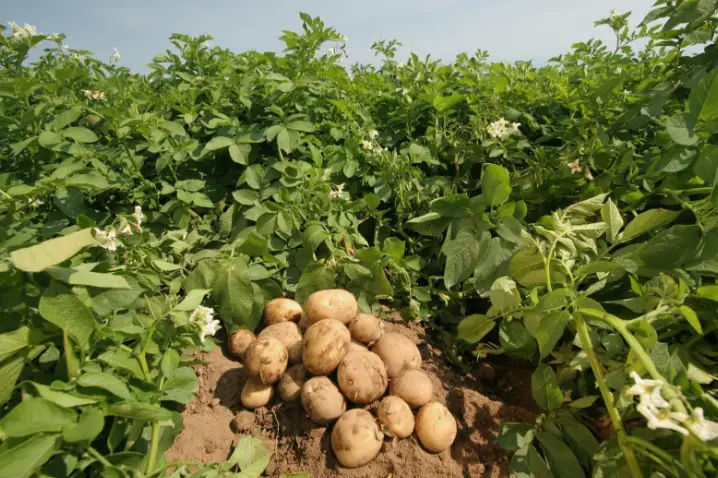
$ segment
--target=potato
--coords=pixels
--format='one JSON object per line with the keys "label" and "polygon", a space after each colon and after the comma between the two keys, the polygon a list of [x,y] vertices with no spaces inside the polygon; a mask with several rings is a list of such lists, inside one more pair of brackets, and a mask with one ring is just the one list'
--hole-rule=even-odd
{"label": "potato", "polygon": [[302,306],[297,302],[288,298],[277,298],[269,301],[264,308],[264,322],[266,326],[270,326],[279,323],[287,321],[294,322],[298,322],[302,314]]}
{"label": "potato", "polygon": [[312,421],[321,425],[325,425],[334,421],[340,417],[346,410],[346,400],[334,383],[329,378],[322,376],[310,378],[304,383],[301,393],[301,401],[304,408]]}
{"label": "potato", "polygon": [[420,353],[416,345],[408,338],[396,333],[384,333],[375,344],[371,347],[371,351],[377,354],[385,363],[389,377],[393,379],[399,375],[403,369],[416,369],[421,366],[422,360]]}
{"label": "potato", "polygon": [[380,398],[386,390],[388,383],[388,378],[385,365],[379,356],[367,350],[347,354],[339,364],[337,372],[337,381],[341,390],[350,401],[360,404],[368,404]]}
{"label": "potato", "polygon": [[309,296],[304,303],[304,310],[310,325],[314,324],[322,320],[329,319],[337,320],[344,324],[348,324],[357,314],[358,307],[356,299],[350,292],[340,289],[330,289],[318,291]]}
{"label": "potato", "polygon": [[390,387],[390,394],[401,398],[412,408],[417,408],[422,406],[431,401],[433,392],[433,386],[431,381],[427,374],[421,370],[415,369],[405,369],[398,377],[392,380]]}
{"label": "potato", "polygon": [[354,352],[367,352],[369,351],[367,347],[363,344],[354,340],[352,340],[347,347],[347,354]]}
{"label": "potato", "polygon": [[334,453],[340,463],[345,467],[354,468],[362,466],[368,463],[376,457],[381,449],[383,442],[383,435],[374,417],[368,411],[361,409],[352,409],[343,414],[336,423],[331,435],[331,442]]}
{"label": "potato", "polygon": [[351,340],[349,331],[342,323],[336,320],[330,319],[313,324],[305,333],[302,346],[302,357],[306,369],[314,375],[329,375],[335,370],[346,354],[347,348]]}
{"label": "potato", "polygon": [[352,321],[349,326],[350,333],[353,339],[365,344],[372,344],[380,338],[384,331],[384,322],[379,318],[370,314],[359,313]]}
{"label": "potato", "polygon": [[288,368],[277,384],[277,391],[279,396],[283,401],[290,402],[299,399],[306,377],[306,370],[302,364],[298,364]]}
{"label": "potato", "polygon": [[415,427],[417,436],[424,447],[429,451],[438,453],[450,447],[456,438],[457,430],[456,420],[451,413],[443,404],[436,402],[430,402],[422,407],[417,413]]}
{"label": "potato", "polygon": [[249,346],[256,338],[255,334],[251,331],[246,329],[241,329],[229,336],[227,347],[230,354],[233,357],[237,359],[243,360],[247,349]]}
{"label": "potato", "polygon": [[307,328],[311,325],[309,321],[305,312],[303,312],[300,319],[298,323],[299,326],[301,331],[306,331]]}
{"label": "potato", "polygon": [[260,337],[252,343],[246,351],[244,364],[249,376],[266,385],[271,384],[279,380],[286,369],[288,362],[288,354],[284,345],[277,339],[273,337]]}
{"label": "potato", "polygon": [[241,403],[247,408],[256,409],[267,405],[271,400],[275,391],[271,384],[267,385],[261,383],[250,378],[243,387],[241,393]]}
{"label": "potato", "polygon": [[286,347],[288,354],[288,362],[290,366],[301,362],[302,358],[302,336],[298,325],[293,322],[285,321],[268,326],[259,333],[257,337],[273,337],[277,339]]}
{"label": "potato", "polygon": [[403,400],[396,396],[386,396],[380,403],[377,410],[377,415],[384,431],[387,435],[400,438],[405,438],[411,435],[414,429],[415,423],[414,416],[408,404]]}

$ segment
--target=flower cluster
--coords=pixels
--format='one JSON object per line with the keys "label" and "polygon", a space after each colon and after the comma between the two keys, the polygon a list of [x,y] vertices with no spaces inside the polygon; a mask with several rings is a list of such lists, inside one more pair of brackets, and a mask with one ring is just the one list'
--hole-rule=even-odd
{"label": "flower cluster", "polygon": [[376,140],[379,134],[379,133],[375,128],[371,128],[368,132],[369,140],[362,140],[362,148],[367,151],[371,152],[380,153],[388,150],[387,148],[383,148]]}
{"label": "flower cluster", "polygon": [[706,420],[702,408],[695,408],[690,415],[683,412],[677,412],[673,410],[669,402],[663,397],[661,392],[665,382],[661,380],[642,379],[635,371],[630,374],[635,384],[623,391],[627,396],[639,396],[638,412],[646,418],[649,429],[671,429],[685,436],[692,434],[704,441],[712,440],[718,437],[718,423]]}
{"label": "flower cluster", "polygon": [[105,231],[98,228],[94,228],[94,236],[95,240],[99,242],[99,246],[110,251],[117,251],[117,246],[116,233],[114,229],[110,228],[109,230]]}
{"label": "flower cluster", "polygon": [[344,184],[340,184],[338,185],[334,185],[335,190],[334,190],[330,192],[328,197],[333,200],[337,199],[341,199],[343,194]]}
{"label": "flower cluster", "polygon": [[114,48],[113,51],[112,57],[111,57],[114,62],[116,63],[120,61],[121,56],[117,48]]}
{"label": "flower cluster", "polygon": [[84,89],[80,91],[84,94],[86,98],[93,100],[104,100],[105,98],[104,92],[93,90],[86,90]]}
{"label": "flower cluster", "polygon": [[36,27],[25,23],[24,27],[20,27],[20,26],[13,22],[7,22],[11,26],[13,38],[19,40],[29,36],[38,35]]}
{"label": "flower cluster", "polygon": [[570,170],[572,175],[573,174],[579,173],[583,170],[586,180],[591,181],[594,179],[593,175],[588,167],[582,168],[580,164],[579,164],[581,160],[577,159],[573,161],[568,163],[567,162],[567,166]]}
{"label": "flower cluster", "polygon": [[503,118],[491,123],[487,126],[486,130],[492,137],[496,138],[503,139],[514,134],[518,134],[519,132],[520,123],[517,122],[511,123]]}
{"label": "flower cluster", "polygon": [[35,198],[28,198],[27,203],[30,208],[35,209],[36,209],[43,204],[45,203],[39,199]]}
{"label": "flower cluster", "polygon": [[199,335],[202,343],[204,343],[207,336],[214,336],[216,332],[220,329],[220,322],[212,317],[214,317],[214,309],[202,306],[198,306],[192,313],[189,318],[190,322],[199,325],[200,329]]}

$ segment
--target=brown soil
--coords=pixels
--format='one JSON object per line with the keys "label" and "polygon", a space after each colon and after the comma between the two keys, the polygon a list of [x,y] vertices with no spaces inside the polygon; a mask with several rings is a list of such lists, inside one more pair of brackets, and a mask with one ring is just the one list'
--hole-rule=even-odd
{"label": "brown soil", "polygon": [[[269,407],[250,412],[244,411],[240,402],[240,392],[246,377],[242,366],[219,348],[212,352],[200,354],[197,358],[211,363],[196,367],[200,386],[197,400],[187,405],[183,414],[185,427],[175,443],[165,454],[167,461],[184,460],[219,462],[225,460],[240,437],[249,434],[264,440],[267,449],[275,452],[265,474],[271,476],[304,471],[314,478],[335,477],[354,478],[481,477],[506,477],[510,454],[493,443],[502,423],[514,421],[534,422],[536,411],[530,392],[530,370],[512,364],[477,365],[475,375],[462,376],[445,361],[441,349],[432,346],[421,325],[388,320],[387,331],[398,332],[412,339],[418,345],[423,357],[422,369],[430,375],[434,384],[434,399],[447,405],[457,420],[459,429],[456,440],[450,449],[433,455],[422,448],[415,436],[397,442],[387,438],[378,457],[365,466],[355,469],[344,469],[333,456],[330,443],[331,427],[317,426],[307,418],[300,403],[281,403],[275,398]],[[496,380],[479,381],[476,376],[484,378],[493,374],[491,368],[496,371]]]}

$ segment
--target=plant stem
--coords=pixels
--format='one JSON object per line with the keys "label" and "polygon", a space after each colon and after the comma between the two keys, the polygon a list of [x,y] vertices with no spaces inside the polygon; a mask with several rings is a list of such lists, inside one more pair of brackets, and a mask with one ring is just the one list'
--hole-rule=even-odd
{"label": "plant stem", "polygon": [[152,379],[146,359],[146,352],[149,344],[155,331],[158,320],[154,321],[150,329],[146,340],[139,355],[138,359],[146,379],[150,383]]}
{"label": "plant stem", "polygon": [[601,365],[594,351],[591,343],[587,325],[579,312],[574,315],[577,329],[581,342],[589,360],[592,369],[612,423],[617,435],[619,445],[634,477],[641,478],[643,475],[632,448],[626,442],[627,436],[619,413],[614,405],[613,394],[606,384],[606,382]]}
{"label": "plant stem", "polygon": [[112,467],[113,465],[95,449],[91,446],[89,446],[87,450],[94,458],[105,466],[108,467]]}
{"label": "plant stem", "polygon": [[152,426],[152,430],[150,447],[148,456],[147,460],[147,464],[145,472],[148,474],[152,472],[154,468],[155,463],[158,450],[158,446],[159,438],[160,427],[158,422],[153,422]]}

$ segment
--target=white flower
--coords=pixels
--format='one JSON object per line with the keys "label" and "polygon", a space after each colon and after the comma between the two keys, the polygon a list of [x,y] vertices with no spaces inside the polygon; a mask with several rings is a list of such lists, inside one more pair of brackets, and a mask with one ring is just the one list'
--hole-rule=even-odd
{"label": "white flower", "polygon": [[368,133],[371,140],[375,139],[378,135],[379,134],[377,130],[373,128],[371,128]]}
{"label": "white flower", "polygon": [[521,126],[519,122],[513,122],[512,124],[511,122],[511,127],[512,133],[516,133],[519,132],[519,127]]}
{"label": "white flower", "polygon": [[104,100],[105,98],[104,92],[93,90],[84,90],[84,89],[80,91],[84,94],[86,98],[93,100]]}
{"label": "white flower", "polygon": [[120,61],[121,56],[117,48],[115,48],[113,49],[112,60],[116,63]]}
{"label": "white flower", "polygon": [[673,430],[684,435],[688,435],[688,430],[676,423],[686,416],[685,414],[675,413],[669,410],[655,410],[646,404],[639,404],[637,409],[647,420],[647,426],[651,429],[668,429]]}
{"label": "white flower", "polygon": [[25,23],[24,28],[25,32],[30,35],[37,35],[38,33],[36,27],[32,25]]}
{"label": "white flower", "polygon": [[574,174],[581,171],[581,167],[579,164],[580,159],[576,159],[575,161],[567,163],[567,168],[568,166],[572,174]]}
{"label": "white flower", "polygon": [[35,209],[41,205],[45,203],[36,198],[28,198],[28,206],[32,208],[33,209]]}
{"label": "white flower", "polygon": [[348,37],[346,35],[340,34],[337,40],[344,43],[348,42]]}
{"label": "white flower", "polygon": [[662,409],[670,407],[669,403],[662,397],[661,392],[664,382],[660,380],[642,379],[638,373],[634,371],[630,375],[633,379],[635,384],[625,390],[623,394],[630,396],[639,396],[641,405],[647,406],[655,410]]}
{"label": "white flower", "polygon": [[603,101],[600,96],[598,97],[596,97],[596,102],[598,105],[602,105]]}
{"label": "white flower", "polygon": [[120,232],[120,234],[127,236],[133,235],[130,225],[126,225]]}
{"label": "white flower", "polygon": [[138,226],[142,224],[142,220],[144,217],[141,206],[137,205],[136,205],[134,209],[133,217],[135,218],[136,223]]}
{"label": "white flower", "polygon": [[332,47],[331,46],[328,50],[327,54],[330,56],[333,56],[335,53],[335,49]]}
{"label": "white flower", "polygon": [[201,342],[204,343],[206,339],[206,336],[214,336],[220,328],[220,321],[216,320],[213,320],[206,323],[201,324],[200,337]]}
{"label": "white flower", "polygon": [[370,151],[373,149],[373,145],[370,141],[364,140],[362,142],[362,146],[364,150]]}
{"label": "white flower", "polygon": [[614,17],[616,14],[616,10],[612,8],[611,10],[610,8],[610,13],[609,11],[611,17]]}
{"label": "white flower", "polygon": [[500,118],[500,119],[496,121],[489,124],[486,129],[489,134],[493,137],[502,139],[507,137],[513,134],[519,133],[519,129],[520,123],[511,123],[504,118]]}
{"label": "white flower", "polygon": [[95,239],[99,242],[99,246],[105,249],[112,251],[116,251],[117,249],[116,234],[114,230],[105,231],[98,228],[94,228],[95,235]]}
{"label": "white flower", "polygon": [[584,170],[584,175],[587,181],[592,181],[594,178],[589,168],[587,166]]}
{"label": "white flower", "polygon": [[212,308],[206,307],[200,305],[193,311],[189,318],[190,322],[201,323],[206,323],[212,321],[215,312]]}
{"label": "white flower", "polygon": [[7,22],[11,27],[14,40],[15,39],[21,39],[27,36],[27,32],[25,30],[15,23],[11,21],[12,22]]}
{"label": "white flower", "polygon": [[624,89],[623,92],[624,95],[629,95],[633,93],[630,90],[626,89]]}
{"label": "white flower", "polygon": [[62,47],[67,50],[71,49],[69,48],[71,47],[67,44],[64,44]]}
{"label": "white flower", "polygon": [[687,426],[690,431],[703,441],[709,441],[718,438],[718,423],[704,419],[704,412],[702,408],[695,408],[692,413],[691,416],[684,421],[684,425]]}
{"label": "white flower", "polygon": [[338,63],[344,63],[344,57],[341,57],[341,56],[336,59],[337,64]]}
{"label": "white flower", "polygon": [[328,196],[330,200],[338,199],[342,197],[340,191],[331,191]]}

